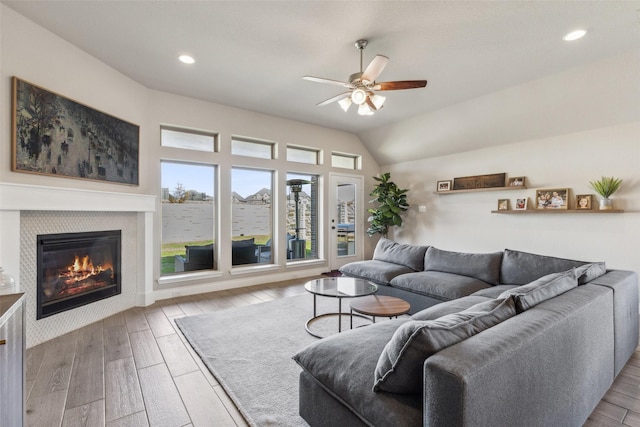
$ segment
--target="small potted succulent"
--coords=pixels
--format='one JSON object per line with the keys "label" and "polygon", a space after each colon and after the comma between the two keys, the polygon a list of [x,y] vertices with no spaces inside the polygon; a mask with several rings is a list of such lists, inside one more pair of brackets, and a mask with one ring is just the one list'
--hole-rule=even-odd
{"label": "small potted succulent", "polygon": [[592,189],[598,193],[602,198],[600,201],[600,210],[609,210],[613,209],[612,202],[610,198],[620,187],[622,183],[622,179],[611,177],[607,177],[603,176],[598,180],[590,181],[590,185]]}

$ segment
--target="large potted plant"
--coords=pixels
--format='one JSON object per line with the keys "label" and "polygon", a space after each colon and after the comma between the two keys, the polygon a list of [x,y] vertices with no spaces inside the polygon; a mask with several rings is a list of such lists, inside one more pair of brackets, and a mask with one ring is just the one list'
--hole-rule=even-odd
{"label": "large potted plant", "polygon": [[367,209],[370,214],[368,221],[371,225],[367,230],[368,235],[372,236],[377,233],[387,237],[390,226],[402,226],[402,219],[401,214],[408,209],[409,205],[406,198],[407,189],[400,189],[394,182],[390,180],[390,173],[386,172],[379,177],[373,177],[378,183],[370,194],[374,199],[370,200],[370,203],[377,203],[378,207]]}
{"label": "large potted plant", "polygon": [[612,202],[610,198],[620,187],[622,183],[622,179],[612,177],[608,177],[602,176],[600,180],[590,181],[590,185],[592,189],[598,193],[602,198],[600,201],[600,210],[609,210],[613,209]]}

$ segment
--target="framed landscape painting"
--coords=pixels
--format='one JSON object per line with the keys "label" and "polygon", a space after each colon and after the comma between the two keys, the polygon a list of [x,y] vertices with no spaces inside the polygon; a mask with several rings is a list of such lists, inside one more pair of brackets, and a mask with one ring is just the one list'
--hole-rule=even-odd
{"label": "framed landscape painting", "polygon": [[12,78],[12,171],[102,181],[132,185],[139,185],[139,126],[114,117],[17,78]]}

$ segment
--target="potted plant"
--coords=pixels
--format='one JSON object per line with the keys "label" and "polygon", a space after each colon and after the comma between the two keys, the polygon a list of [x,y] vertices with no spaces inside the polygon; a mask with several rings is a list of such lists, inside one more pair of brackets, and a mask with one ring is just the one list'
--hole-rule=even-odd
{"label": "potted plant", "polygon": [[379,233],[386,238],[390,226],[402,226],[402,220],[401,214],[409,208],[406,198],[407,189],[400,189],[395,183],[390,180],[390,173],[386,172],[379,177],[372,177],[379,182],[370,194],[374,199],[370,200],[370,203],[378,203],[378,207],[367,209],[371,216],[367,219],[371,226],[366,230],[369,236]]}
{"label": "potted plant", "polygon": [[602,176],[600,180],[590,181],[590,185],[592,189],[598,193],[602,198],[600,201],[600,210],[608,210],[613,209],[612,202],[610,198],[620,187],[622,183],[622,179],[612,177],[608,177]]}

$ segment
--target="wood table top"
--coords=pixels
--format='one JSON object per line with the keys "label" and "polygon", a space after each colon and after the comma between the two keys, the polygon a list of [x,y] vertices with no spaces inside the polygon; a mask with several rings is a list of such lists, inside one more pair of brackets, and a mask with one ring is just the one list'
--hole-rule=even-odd
{"label": "wood table top", "polygon": [[372,295],[353,300],[350,304],[352,310],[359,313],[372,316],[385,317],[392,317],[401,315],[407,313],[410,309],[410,305],[408,302],[396,297]]}

